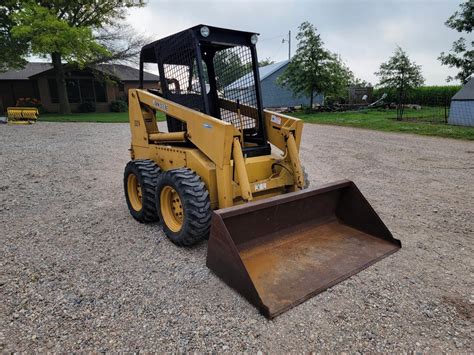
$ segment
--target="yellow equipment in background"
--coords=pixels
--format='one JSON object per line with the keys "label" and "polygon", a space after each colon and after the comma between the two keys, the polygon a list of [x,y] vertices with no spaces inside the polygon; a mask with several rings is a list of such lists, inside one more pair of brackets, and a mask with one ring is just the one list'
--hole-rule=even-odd
{"label": "yellow equipment in background", "polygon": [[39,112],[37,108],[33,107],[8,107],[7,110],[8,124],[32,124],[36,122],[38,118]]}
{"label": "yellow equipment in background", "polygon": [[[126,201],[131,214],[138,222],[150,222],[159,220],[167,237],[179,246],[190,246],[209,237],[207,266],[218,276],[259,308],[264,315],[271,318],[365,268],[401,247],[354,184],[346,180],[310,189],[299,156],[303,122],[295,118],[263,109],[256,49],[257,34],[200,25],[152,43],[142,48],[140,56],[140,89],[129,90],[129,115],[131,134],[130,161],[124,170],[124,186]],[[159,89],[143,89],[143,63],[157,63],[160,77]],[[158,129],[156,111],[166,114],[168,132]]]}

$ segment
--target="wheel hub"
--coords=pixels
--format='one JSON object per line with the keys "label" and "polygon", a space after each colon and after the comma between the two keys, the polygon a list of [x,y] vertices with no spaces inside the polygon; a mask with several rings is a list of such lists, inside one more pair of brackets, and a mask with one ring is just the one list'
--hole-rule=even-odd
{"label": "wheel hub", "polygon": [[178,193],[173,187],[169,186],[165,186],[162,190],[160,196],[160,205],[163,218],[168,228],[174,232],[178,232],[182,228],[183,222],[183,209],[181,200]]}
{"label": "wheel hub", "polygon": [[127,187],[128,195],[130,203],[131,204],[133,209],[138,212],[142,209],[142,190],[137,178],[135,174],[130,174],[127,179]]}

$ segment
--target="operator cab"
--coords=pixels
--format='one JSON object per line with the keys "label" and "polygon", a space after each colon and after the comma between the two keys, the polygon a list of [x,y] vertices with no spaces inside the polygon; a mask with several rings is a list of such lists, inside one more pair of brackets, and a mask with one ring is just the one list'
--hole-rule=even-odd
{"label": "operator cab", "polygon": [[[270,154],[270,147],[265,132],[256,46],[258,37],[256,33],[238,31],[203,25],[198,25],[147,45],[142,48],[140,55],[140,88],[143,88],[143,71],[144,63],[157,63],[160,80],[160,89],[149,91],[177,103],[230,123],[243,132],[243,153],[249,157]],[[168,132],[174,132],[186,130],[185,124],[174,117],[167,116]]]}

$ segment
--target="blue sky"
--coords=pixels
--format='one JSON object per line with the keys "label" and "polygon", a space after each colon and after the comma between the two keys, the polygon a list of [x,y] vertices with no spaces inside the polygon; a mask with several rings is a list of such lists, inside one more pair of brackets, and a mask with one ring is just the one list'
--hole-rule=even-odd
{"label": "blue sky", "polygon": [[200,23],[229,28],[258,32],[260,37],[257,47],[260,59],[268,57],[276,61],[287,59],[288,45],[280,41],[292,30],[292,53],[296,50],[296,35],[298,25],[305,21],[313,23],[317,27],[327,49],[339,54],[357,76],[374,84],[378,81],[373,73],[378,69],[379,65],[391,55],[396,45],[400,45],[417,64],[421,64],[426,83],[432,85],[443,85],[447,76],[457,72],[441,65],[437,58],[441,51],[447,51],[460,34],[444,25],[445,20],[458,8],[460,0],[283,0],[262,1],[256,0],[224,1],[220,0],[149,0],[145,8],[130,10],[127,21],[139,32],[148,34],[152,39],[157,39]]}

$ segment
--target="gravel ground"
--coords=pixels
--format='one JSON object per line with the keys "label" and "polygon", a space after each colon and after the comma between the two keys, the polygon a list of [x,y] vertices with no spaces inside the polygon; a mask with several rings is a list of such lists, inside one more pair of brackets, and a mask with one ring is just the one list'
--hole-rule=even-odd
{"label": "gravel ground", "polygon": [[129,214],[123,197],[122,172],[128,159],[129,129],[127,124],[83,124],[40,123],[32,126],[0,126],[1,151],[0,210],[1,242],[0,269],[0,351],[147,350],[176,351],[187,350],[246,351],[431,351],[472,352],[473,311],[474,146],[472,142],[306,124],[302,147],[302,159],[314,185],[344,178],[353,179],[403,246],[402,250],[271,321],[259,315],[257,310],[212,274],[205,266],[206,243],[190,249],[179,249],[166,239],[157,224],[143,225],[134,221]]}

